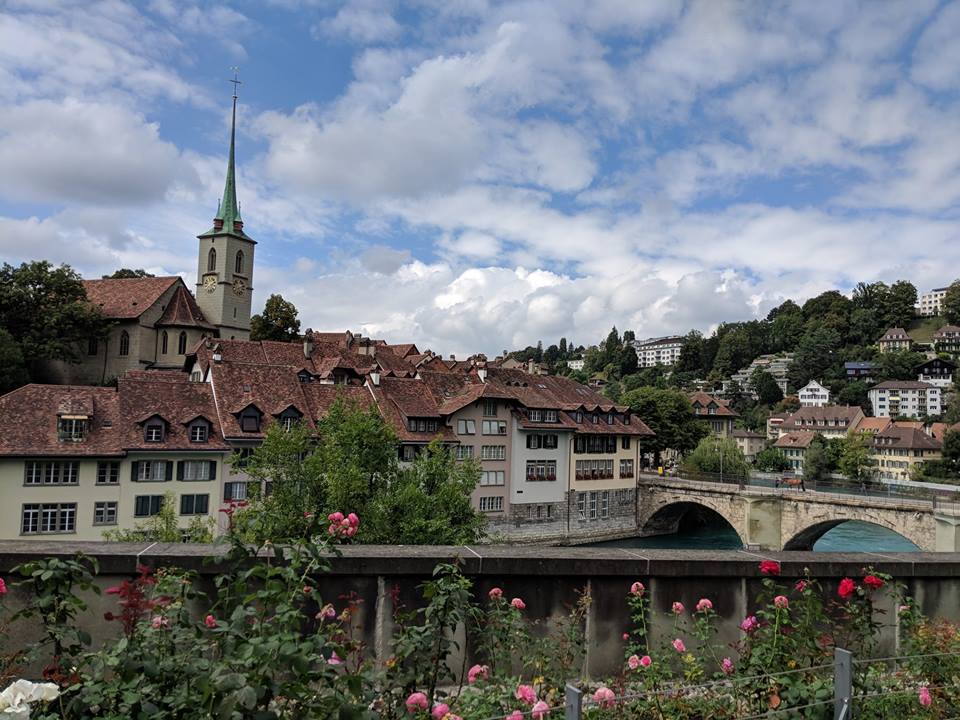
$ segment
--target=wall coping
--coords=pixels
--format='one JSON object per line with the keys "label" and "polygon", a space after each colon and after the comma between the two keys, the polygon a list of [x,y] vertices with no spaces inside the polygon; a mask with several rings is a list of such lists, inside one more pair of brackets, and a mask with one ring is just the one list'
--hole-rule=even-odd
{"label": "wall coping", "polygon": [[[400,576],[429,576],[436,564],[459,558],[467,575],[507,576],[524,575],[548,577],[561,576],[650,578],[655,577],[759,577],[758,563],[765,558],[781,561],[783,577],[802,577],[807,569],[815,578],[857,577],[868,566],[902,580],[913,577],[960,577],[960,553],[911,552],[907,553],[880,553],[862,552],[840,553],[783,551],[630,549],[603,547],[561,547],[494,545],[448,546],[360,545],[341,547],[342,556],[331,555],[331,575]],[[7,574],[15,565],[46,557],[68,558],[80,551],[98,560],[101,574],[134,575],[139,564],[151,567],[176,566],[205,575],[215,575],[223,566],[216,560],[228,550],[223,544],[133,543],[14,540],[0,542],[0,574]]]}

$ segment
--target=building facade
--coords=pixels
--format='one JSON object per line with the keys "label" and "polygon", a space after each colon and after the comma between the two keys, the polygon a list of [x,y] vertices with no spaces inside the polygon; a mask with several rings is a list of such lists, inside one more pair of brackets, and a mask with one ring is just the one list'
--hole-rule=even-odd
{"label": "building facade", "polygon": [[810,431],[822,435],[826,438],[842,438],[854,430],[865,416],[863,410],[857,406],[825,406],[823,407],[803,407],[791,414],[778,426],[777,431],[780,436],[796,432]]}
{"label": "building facade", "polygon": [[932,335],[932,344],[935,352],[948,354],[956,359],[960,354],[960,326],[952,325],[947,324],[941,327]]}
{"label": "building facade", "polygon": [[738,447],[748,461],[753,462],[758,454],[763,450],[766,445],[767,437],[765,434],[742,429],[733,429],[732,436]]}
{"label": "building facade", "polygon": [[951,361],[938,357],[929,360],[916,368],[918,374],[917,381],[924,382],[936,386],[944,390],[950,388],[953,383],[955,373],[957,368],[957,364]]}
{"label": "building facade", "polygon": [[792,472],[802,474],[804,467],[804,460],[806,452],[818,433],[811,431],[791,431],[780,436],[775,442],[773,446],[784,454]]}
{"label": "building facade", "polygon": [[896,327],[888,329],[877,341],[878,348],[881,353],[898,352],[910,350],[912,346],[913,342],[907,331],[902,328]]}
{"label": "building facade", "polygon": [[875,417],[888,417],[895,418],[899,416],[916,418],[941,415],[941,388],[927,382],[913,381],[887,381],[871,387],[868,394]]}
{"label": "building facade", "polygon": [[893,424],[874,435],[871,456],[871,461],[881,479],[894,480],[912,480],[917,467],[926,461],[940,459],[942,455],[942,445],[940,441],[916,427],[906,427]]}
{"label": "building facade", "polygon": [[719,437],[728,437],[732,435],[735,422],[740,415],[730,407],[728,401],[703,392],[696,392],[689,396],[695,415],[707,425],[714,436]]}
{"label": "building facade", "polygon": [[937,316],[941,314],[942,310],[942,302],[948,289],[946,286],[942,288],[936,288],[926,293],[920,295],[917,309],[920,316]]}
{"label": "building facade", "polygon": [[635,341],[633,345],[638,357],[638,366],[643,368],[661,366],[672,366],[676,364],[679,358],[684,338],[680,336],[668,336],[664,337],[652,338],[640,341]]}
{"label": "building facade", "polygon": [[825,387],[815,380],[811,380],[810,382],[798,391],[798,397],[801,407],[823,407],[829,405],[830,397],[830,391]]}

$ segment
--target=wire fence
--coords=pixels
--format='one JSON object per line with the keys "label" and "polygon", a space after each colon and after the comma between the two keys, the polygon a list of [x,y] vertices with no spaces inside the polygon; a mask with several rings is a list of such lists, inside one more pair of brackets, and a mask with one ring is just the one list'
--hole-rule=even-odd
{"label": "wire fence", "polygon": [[[787,675],[822,673],[829,677],[831,698],[803,698],[800,703],[790,704],[777,699],[778,705],[761,709],[756,707],[756,701],[762,696],[753,695],[754,707],[731,708],[731,714],[723,714],[724,719],[751,720],[803,717],[830,718],[834,720],[851,720],[857,717],[858,710],[867,709],[873,701],[917,696],[918,709],[923,703],[921,688],[927,693],[960,693],[960,680],[930,685],[907,677],[890,675],[886,685],[881,682],[868,687],[856,675],[867,671],[863,666],[949,657],[960,659],[959,653],[941,653],[856,659],[851,652],[837,648],[832,663],[773,673],[743,677],[731,677],[699,684],[671,683],[634,692],[591,694],[588,688],[570,682],[565,689],[564,720],[582,720],[586,717],[630,717],[630,705],[638,703],[657,708],[654,715],[638,713],[637,717],[657,717],[663,720],[677,720],[688,715],[672,715],[658,704],[661,698],[702,698],[711,695],[716,699],[726,691],[734,701],[747,689],[763,688],[768,680],[771,688],[779,687]],[[557,720],[556,706],[546,712],[526,711],[521,715],[536,720]],[[960,717],[956,715],[945,716],[942,712],[956,713],[957,705],[948,705],[936,716],[945,720]],[[484,720],[504,720],[508,715],[489,718]]]}

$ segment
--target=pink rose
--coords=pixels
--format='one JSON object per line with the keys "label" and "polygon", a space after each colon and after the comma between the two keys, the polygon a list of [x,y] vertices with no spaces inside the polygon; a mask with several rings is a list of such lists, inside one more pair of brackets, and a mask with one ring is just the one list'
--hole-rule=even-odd
{"label": "pink rose", "polygon": [[169,627],[169,621],[166,617],[158,615],[153,617],[151,621],[151,625],[153,629],[160,629]]}
{"label": "pink rose", "polygon": [[783,609],[787,609],[789,606],[789,602],[787,596],[779,595],[774,598],[774,604],[776,608]]}
{"label": "pink rose", "polygon": [[676,615],[682,615],[685,609],[683,604],[678,601],[672,602],[672,612]]}
{"label": "pink rose", "polygon": [[745,618],[740,624],[740,629],[746,633],[751,633],[759,627],[759,623],[756,617],[752,615]]}
{"label": "pink rose", "polygon": [[489,679],[489,666],[476,664],[468,670],[468,680],[469,684],[473,684],[480,679]]}
{"label": "pink rose", "polygon": [[531,709],[531,717],[535,720],[542,720],[550,711],[548,704],[542,700],[535,703]]}
{"label": "pink rose", "polygon": [[502,597],[503,593],[502,589],[498,587],[494,587],[489,591],[488,596],[491,599],[498,599]]}
{"label": "pink rose", "polygon": [[640,658],[636,655],[632,655],[627,659],[627,664],[630,670],[635,670],[639,669],[640,665]]}
{"label": "pink rose", "polygon": [[328,515],[327,518],[331,523],[340,523],[344,518],[343,513],[338,511]]}
{"label": "pink rose", "polygon": [[910,609],[909,605],[900,605],[898,609],[899,614],[903,614],[908,612]]}
{"label": "pink rose", "polygon": [[527,607],[524,602],[521,598],[513,598],[511,601],[511,605],[518,610],[523,610]]}
{"label": "pink rose", "polygon": [[696,611],[702,613],[713,609],[712,601],[706,598],[701,598],[696,605]]}
{"label": "pink rose", "polygon": [[327,602],[315,616],[316,620],[332,619],[336,617],[336,611],[333,605]]}
{"label": "pink rose", "polygon": [[593,695],[593,700],[602,708],[612,708],[615,703],[615,695],[612,690],[604,686],[598,688]]}
{"label": "pink rose", "polygon": [[644,655],[640,660],[640,665],[645,668],[649,667],[652,663],[652,658],[648,655]]}
{"label": "pink rose", "polygon": [[414,692],[409,695],[405,702],[407,711],[412,713],[421,710],[426,710],[428,707],[428,700],[425,694],[421,692]]}
{"label": "pink rose", "polygon": [[7,594],[8,590],[4,580],[0,577],[0,595],[2,595]]}
{"label": "pink rose", "polygon": [[327,662],[331,665],[337,665],[342,664],[342,660],[334,650],[331,655],[331,656]]}
{"label": "pink rose", "polygon": [[529,685],[522,684],[517,687],[515,694],[515,698],[519,700],[528,706],[533,705],[536,701],[536,693],[533,687]]}
{"label": "pink rose", "polygon": [[932,698],[929,690],[927,686],[923,686],[919,688],[918,694],[918,698],[921,705],[925,707],[929,707],[932,703]]}
{"label": "pink rose", "polygon": [[523,713],[519,710],[515,710],[509,714],[504,720],[524,720]]}
{"label": "pink rose", "polygon": [[799,592],[803,592],[807,588],[808,584],[806,580],[799,580],[795,585],[795,589]]}
{"label": "pink rose", "polygon": [[630,636],[629,637],[629,633],[625,633],[627,632],[623,633],[622,638],[623,641],[628,641]]}
{"label": "pink rose", "polygon": [[630,594],[637,596],[642,596],[645,590],[644,586],[641,582],[637,581],[632,584],[630,590]]}
{"label": "pink rose", "polygon": [[435,720],[441,720],[449,714],[450,710],[449,706],[444,703],[439,703],[434,706],[431,712],[431,717]]}
{"label": "pink rose", "polygon": [[208,614],[204,619],[204,623],[206,627],[212,629],[217,627],[217,622],[215,618],[212,614]]}
{"label": "pink rose", "polygon": [[729,657],[725,657],[722,661],[721,666],[723,673],[729,675],[734,672],[734,665],[732,661]]}
{"label": "pink rose", "polygon": [[677,652],[682,653],[686,651],[685,645],[682,639],[678,638],[672,641],[672,645]]}

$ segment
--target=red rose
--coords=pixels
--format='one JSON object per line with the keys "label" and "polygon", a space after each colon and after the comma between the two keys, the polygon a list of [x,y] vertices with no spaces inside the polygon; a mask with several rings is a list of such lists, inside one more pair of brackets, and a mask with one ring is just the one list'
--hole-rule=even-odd
{"label": "red rose", "polygon": [[874,575],[868,575],[863,578],[863,583],[869,587],[875,590],[880,588],[884,586],[885,582],[884,580]]}
{"label": "red rose", "polygon": [[853,580],[849,578],[843,578],[839,584],[838,593],[841,598],[845,600],[850,598],[855,593],[857,586]]}
{"label": "red rose", "polygon": [[761,574],[779,576],[781,571],[781,567],[779,562],[772,560],[764,560],[760,562],[759,567]]}

